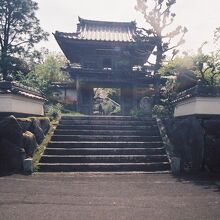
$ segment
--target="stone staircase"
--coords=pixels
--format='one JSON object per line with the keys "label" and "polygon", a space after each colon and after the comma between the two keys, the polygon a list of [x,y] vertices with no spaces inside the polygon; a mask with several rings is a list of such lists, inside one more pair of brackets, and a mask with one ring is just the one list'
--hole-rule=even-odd
{"label": "stone staircase", "polygon": [[136,118],[128,116],[78,116],[73,117],[67,116],[63,116],[60,121],[46,149],[44,154],[41,159],[39,165],[39,171],[42,172],[169,172],[170,166],[159,132],[155,119],[149,118]]}

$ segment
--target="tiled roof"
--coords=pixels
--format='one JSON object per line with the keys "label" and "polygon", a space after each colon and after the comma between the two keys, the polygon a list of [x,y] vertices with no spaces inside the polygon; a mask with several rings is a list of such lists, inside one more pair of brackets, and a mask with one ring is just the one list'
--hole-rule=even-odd
{"label": "tiled roof", "polygon": [[134,22],[115,22],[101,21],[87,20],[80,18],[79,19],[79,23],[77,26],[77,32],[75,33],[69,33],[57,32],[56,31],[55,36],[62,37],[70,39],[86,40],[97,41],[101,41],[122,42],[134,42],[134,35],[136,27],[136,23]]}
{"label": "tiled roof", "polygon": [[46,100],[42,95],[41,93],[34,90],[30,88],[24,86],[15,82],[0,81],[0,94],[15,94],[23,96],[30,98],[37,99],[37,100],[46,101]]}
{"label": "tiled roof", "polygon": [[52,82],[52,88],[70,88],[75,89],[76,87],[76,83],[74,82]]}

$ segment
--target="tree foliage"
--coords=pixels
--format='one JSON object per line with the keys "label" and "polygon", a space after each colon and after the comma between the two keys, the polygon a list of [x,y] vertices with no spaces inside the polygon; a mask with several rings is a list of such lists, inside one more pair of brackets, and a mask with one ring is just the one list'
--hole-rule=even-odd
{"label": "tree foliage", "polygon": [[30,87],[35,88],[41,91],[46,95],[48,99],[50,99],[52,82],[56,82],[69,81],[71,80],[68,74],[66,74],[61,71],[61,67],[67,65],[67,61],[65,57],[60,54],[49,54],[42,63],[33,65],[33,70],[29,72],[26,76],[24,74],[20,73],[16,74],[16,79],[23,84]]}
{"label": "tree foliage", "polygon": [[107,97],[120,104],[120,90],[118,89],[109,89],[107,95]]}
{"label": "tree foliage", "polygon": [[199,84],[215,86],[216,85],[220,85],[220,50],[212,52],[208,54],[203,54],[202,47],[206,44],[205,42],[198,50],[197,54],[190,55],[185,53],[184,56],[178,57],[171,61],[163,65],[160,71],[161,75],[168,76],[167,85],[161,91],[161,96],[163,105],[165,109],[172,110],[172,105],[169,105],[177,93],[190,88],[194,86],[199,83]]}
{"label": "tree foliage", "polygon": [[[220,76],[220,50],[213,52],[209,54],[205,54],[201,52],[196,53],[198,54],[190,55],[186,55],[182,57],[177,57],[173,60],[164,65],[163,66],[160,70],[161,74],[164,75],[170,75],[177,76],[181,73],[187,73],[190,71],[194,73],[197,77],[197,80],[200,80],[202,84],[211,85],[215,85],[219,84]],[[194,80],[192,78],[188,80]]]}
{"label": "tree foliage", "polygon": [[[171,31],[169,31],[170,27],[173,22],[176,15],[175,13],[171,12],[172,7],[176,2],[176,0],[137,0],[137,4],[135,8],[138,11],[143,15],[148,27],[139,29],[138,33],[143,39],[146,37],[151,36],[155,37],[156,41],[156,50],[154,54],[156,57],[156,61],[154,67],[154,72],[157,74],[162,64],[162,62],[165,58],[168,51],[172,51],[173,59],[178,52],[177,47],[184,43],[184,36],[187,32],[187,28],[180,26],[180,25]],[[172,42],[174,38],[178,38],[177,39],[174,44]],[[150,7],[150,2],[154,6]]]}
{"label": "tree foliage", "polygon": [[5,79],[12,66],[14,65],[12,57],[17,57],[22,54],[27,53],[32,47],[33,49],[34,44],[39,42],[44,39],[45,40],[47,39],[48,33],[44,32],[40,26],[40,22],[35,13],[38,8],[38,4],[32,0],[0,0],[0,15],[1,19],[0,24],[0,56],[1,54],[0,63],[0,67],[3,74],[3,78]]}
{"label": "tree foliage", "polygon": [[196,73],[200,78],[203,84],[205,84],[214,85],[219,84],[220,68],[220,50],[218,50],[207,55],[202,53],[197,55],[195,58]]}

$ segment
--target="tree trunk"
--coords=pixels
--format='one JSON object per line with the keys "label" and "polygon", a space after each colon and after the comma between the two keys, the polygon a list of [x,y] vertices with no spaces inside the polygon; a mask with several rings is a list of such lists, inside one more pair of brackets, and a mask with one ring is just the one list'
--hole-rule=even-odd
{"label": "tree trunk", "polygon": [[9,63],[9,59],[7,53],[7,51],[4,46],[2,49],[1,57],[1,61],[0,64],[2,75],[3,73],[3,80],[6,80],[7,79],[8,71]]}
{"label": "tree trunk", "polygon": [[162,43],[160,40],[157,44],[156,48],[157,48],[156,63],[155,62],[154,74],[156,74],[160,71],[159,70],[161,67],[163,56],[163,52]]}
{"label": "tree trunk", "polygon": [[157,52],[156,57],[156,61],[154,71],[154,75],[158,77],[157,81],[154,85],[155,95],[154,100],[154,104],[158,104],[159,103],[159,99],[161,98],[159,98],[160,94],[159,96],[160,88],[160,77],[158,73],[159,73],[159,70],[161,67],[163,56],[163,52],[162,43],[161,39],[159,39],[156,46]]}
{"label": "tree trunk", "polygon": [[3,80],[6,80],[7,79],[8,71],[7,65],[8,67],[7,63],[7,59],[2,53],[1,60],[1,71],[3,76]]}

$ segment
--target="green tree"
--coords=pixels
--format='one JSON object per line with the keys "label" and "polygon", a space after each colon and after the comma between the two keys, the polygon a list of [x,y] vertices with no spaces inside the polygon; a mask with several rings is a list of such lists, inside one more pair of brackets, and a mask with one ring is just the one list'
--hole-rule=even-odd
{"label": "green tree", "polygon": [[120,104],[120,90],[118,89],[109,89],[107,95],[107,97]]}
{"label": "green tree", "polygon": [[205,84],[214,85],[219,84],[220,68],[220,50],[214,52],[212,52],[209,54],[204,54],[202,53],[197,55],[194,60],[196,71],[195,71],[199,77],[202,83]]}
{"label": "green tree", "polygon": [[194,61],[193,56],[194,55],[190,56],[187,54],[183,55],[185,56],[178,56],[174,58],[174,59],[167,62],[163,64],[161,68],[160,69],[160,73],[161,75],[174,76],[178,74],[178,72],[181,72],[187,70],[193,70],[194,68]]}
{"label": "green tree", "polygon": [[3,79],[6,79],[7,75],[12,67],[16,65],[13,61],[13,57],[18,57],[22,54],[26,53],[32,49],[35,43],[37,43],[44,39],[45,40],[47,39],[48,33],[44,32],[40,26],[40,22],[35,13],[38,8],[38,4],[32,0],[0,0],[0,15],[1,19],[0,26],[0,69],[3,75]]}
{"label": "green tree", "polygon": [[64,73],[61,71],[61,67],[67,65],[67,61],[65,57],[61,54],[57,53],[59,54],[52,53],[47,56],[43,62],[44,63],[36,64],[33,66],[33,70],[31,71],[25,76],[21,73],[16,74],[16,79],[23,84],[30,87],[35,88],[41,91],[45,94],[48,99],[50,99],[51,91],[51,86],[52,82],[55,82],[70,81],[71,79],[69,75]]}
{"label": "green tree", "polygon": [[[155,64],[151,64],[154,66],[154,73],[158,73],[159,70],[162,64],[162,62],[165,58],[167,52],[172,50],[172,57],[173,59],[178,52],[177,47],[184,43],[184,37],[187,31],[187,28],[181,26],[177,26],[173,31],[169,31],[170,27],[174,20],[176,14],[171,12],[172,7],[176,2],[176,0],[137,0],[137,4],[135,8],[138,11],[142,14],[147,24],[147,28],[141,28],[138,32],[140,37],[144,40],[151,36],[155,37],[156,49],[154,53],[156,57]],[[175,43],[172,43],[175,37]],[[152,4],[152,7],[149,6]]]}
{"label": "green tree", "polygon": [[[181,74],[185,74],[185,79],[185,80],[191,81],[192,83],[195,81],[195,77],[193,77],[193,72],[197,79],[198,80],[200,80],[202,84],[210,85],[214,85],[219,84],[220,72],[220,50],[212,52],[208,54],[204,54],[201,50],[198,50],[198,53],[193,55],[187,55],[180,57],[176,57],[174,60],[170,61],[166,64],[161,67],[160,72],[162,75],[175,76],[181,81],[183,81],[184,79],[184,78],[179,75]],[[184,82],[178,82],[180,83],[184,83]]]}

